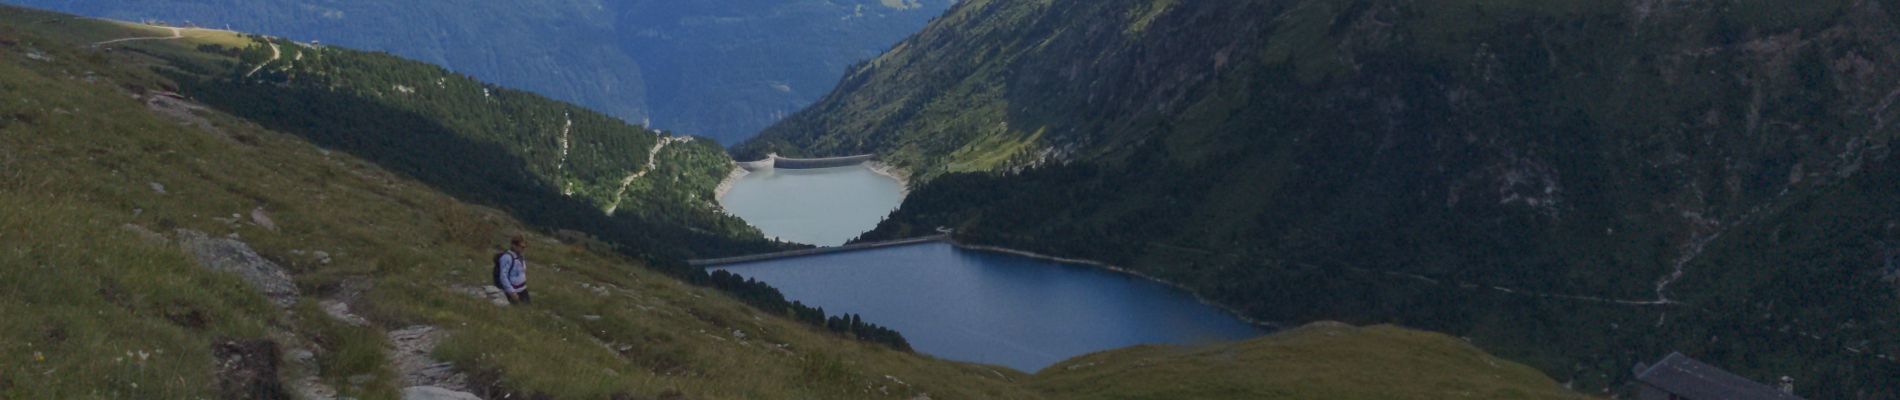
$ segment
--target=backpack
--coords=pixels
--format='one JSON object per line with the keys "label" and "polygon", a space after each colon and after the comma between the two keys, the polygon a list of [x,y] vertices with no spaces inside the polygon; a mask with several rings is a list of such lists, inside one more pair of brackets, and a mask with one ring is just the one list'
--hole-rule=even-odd
{"label": "backpack", "polygon": [[491,278],[496,287],[506,292],[508,288],[502,277],[502,257],[509,253],[505,250],[496,254],[493,259],[493,270],[491,273]]}

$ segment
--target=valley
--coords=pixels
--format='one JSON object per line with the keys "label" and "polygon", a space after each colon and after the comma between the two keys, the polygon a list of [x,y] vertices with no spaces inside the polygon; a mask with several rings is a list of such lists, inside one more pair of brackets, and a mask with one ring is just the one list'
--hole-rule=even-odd
{"label": "valley", "polygon": [[960,241],[1122,266],[1184,287],[1254,318],[1293,325],[1330,319],[1360,324],[1388,323],[1452,334],[1508,358],[1535,366],[1582,392],[1616,394],[1631,388],[1629,367],[1676,350],[1765,383],[1786,374],[1811,398],[1889,398],[1900,395],[1880,382],[1900,372],[1890,355],[1900,351],[1900,289],[1891,273],[1900,209],[1888,200],[1896,195],[1891,96],[1900,84],[1897,8],[1883,2],[1448,2],[1351,1],[1111,2],[966,1],[884,54],[849,71],[833,93],[731,150],[739,158],[875,153],[885,162],[912,172],[913,190],[896,212],[860,241],[915,237],[951,227]]}
{"label": "valley", "polygon": [[[490,2],[447,11],[437,4],[265,2],[254,7],[199,0],[143,3],[57,2],[57,6],[142,20],[209,18],[339,40],[340,45],[176,24],[129,23],[0,5],[0,216],[0,327],[0,398],[418,398],[427,393],[494,398],[1564,398],[1636,396],[1638,367],[1678,352],[1758,382],[1781,381],[1805,398],[1900,398],[1900,266],[1900,172],[1891,143],[1900,136],[1900,8],[1883,1],[1550,2],[1345,0],[1138,1],[1024,0],[672,3]],[[491,256],[516,234],[529,244],[535,303],[511,306],[488,282]]]}
{"label": "valley", "polygon": [[[0,331],[0,398],[408,398],[464,394],[481,398],[771,398],[1016,399],[1101,397],[1071,385],[1077,378],[1143,385],[1129,365],[1168,367],[1240,362],[1240,371],[1288,370],[1325,364],[1339,373],[1288,382],[1251,375],[1205,375],[1174,380],[1235,393],[1313,397],[1439,398],[1449,390],[1495,398],[1578,398],[1535,370],[1486,354],[1454,337],[1381,326],[1357,328],[1332,324],[1235,343],[1111,350],[1043,376],[999,366],[943,360],[873,340],[876,324],[841,331],[811,323],[811,313],[768,286],[694,269],[685,259],[791,250],[717,208],[710,199],[734,162],[715,145],[620,122],[606,115],[392,56],[257,35],[186,29],[179,39],[96,42],[167,35],[171,29],[0,6],[0,131],[0,232]],[[489,289],[490,257],[515,234],[527,241],[534,303],[509,306]],[[1377,354],[1337,353],[1340,348],[1388,349]],[[1403,381],[1380,379],[1393,369],[1410,371]]]}

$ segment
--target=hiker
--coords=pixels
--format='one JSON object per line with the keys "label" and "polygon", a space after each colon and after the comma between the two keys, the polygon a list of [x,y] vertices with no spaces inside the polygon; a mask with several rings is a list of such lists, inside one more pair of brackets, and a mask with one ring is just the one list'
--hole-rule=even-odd
{"label": "hiker", "polygon": [[502,290],[511,304],[527,304],[531,301],[529,293],[526,288],[525,260],[521,257],[526,248],[526,240],[520,236],[515,236],[510,241],[510,248],[496,256],[495,261],[494,277],[495,285]]}

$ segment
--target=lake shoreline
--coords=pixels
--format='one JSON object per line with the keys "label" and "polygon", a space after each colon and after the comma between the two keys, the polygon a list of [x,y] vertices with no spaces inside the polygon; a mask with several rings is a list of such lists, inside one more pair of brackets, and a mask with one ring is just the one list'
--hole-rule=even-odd
{"label": "lake shoreline", "polygon": [[[732,164],[732,170],[720,182],[714,189],[714,203],[720,203],[723,199],[742,178],[751,172],[736,162]],[[721,203],[721,207],[723,210],[723,204]]]}
{"label": "lake shoreline", "polygon": [[909,178],[911,174],[908,170],[874,160],[867,160],[862,164],[876,174],[891,178],[897,182],[900,188],[899,196],[900,202],[910,194],[911,188]]}
{"label": "lake shoreline", "polygon": [[1178,283],[1162,279],[1134,270],[1098,261],[1054,256],[1023,250],[997,246],[970,244],[959,241],[951,237],[943,240],[961,249],[1010,255],[1059,263],[1089,266],[1149,281],[1180,290],[1191,295],[1200,303],[1223,311],[1247,324],[1276,331],[1286,329],[1281,324],[1255,319],[1247,316],[1237,309],[1210,300],[1198,292]]}

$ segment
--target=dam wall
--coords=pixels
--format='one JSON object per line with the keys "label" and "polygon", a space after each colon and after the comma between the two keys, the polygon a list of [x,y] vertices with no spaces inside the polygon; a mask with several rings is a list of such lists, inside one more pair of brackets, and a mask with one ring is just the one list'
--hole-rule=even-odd
{"label": "dam wall", "polygon": [[874,155],[866,154],[853,156],[803,159],[792,158],[774,157],[775,168],[792,169],[809,169],[851,166],[860,164],[871,159]]}
{"label": "dam wall", "polygon": [[688,260],[689,265],[697,267],[706,267],[762,261],[785,258],[810,256],[906,245],[951,240],[948,234],[940,234],[915,238],[869,243],[863,243],[832,247],[820,247],[772,253],[722,258]]}
{"label": "dam wall", "polygon": [[871,154],[838,157],[816,158],[789,158],[781,157],[776,154],[770,154],[766,159],[737,163],[740,167],[750,171],[773,168],[794,169],[811,169],[841,167],[861,164],[872,159],[875,155]]}

